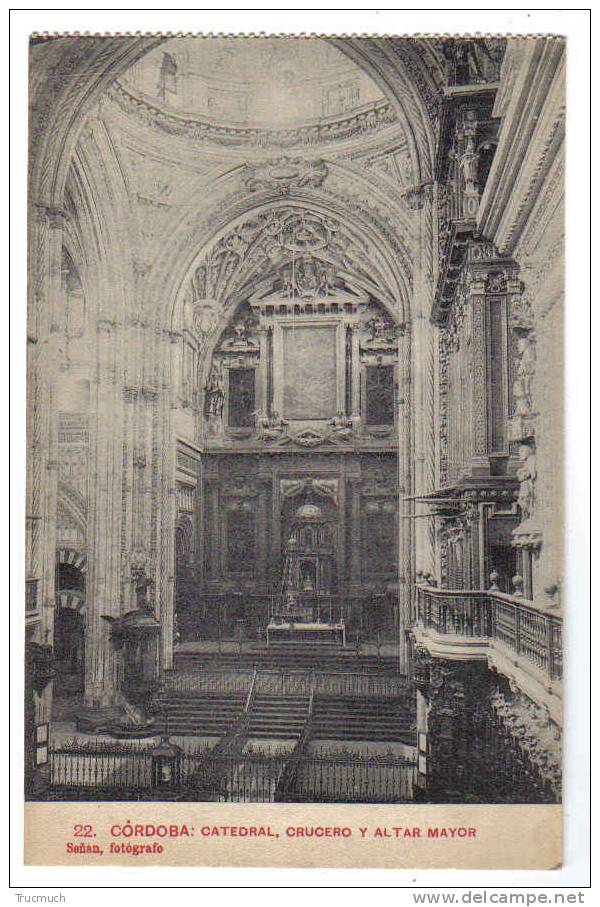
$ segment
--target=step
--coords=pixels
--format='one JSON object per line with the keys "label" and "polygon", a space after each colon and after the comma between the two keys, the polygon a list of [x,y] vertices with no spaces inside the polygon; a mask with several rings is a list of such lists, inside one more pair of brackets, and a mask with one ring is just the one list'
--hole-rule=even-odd
{"label": "step", "polygon": [[243,708],[244,702],[206,702],[201,699],[193,699],[183,702],[179,699],[167,699],[161,703],[162,708],[181,709],[238,709]]}
{"label": "step", "polygon": [[276,714],[288,713],[301,714],[306,714],[308,706],[304,705],[299,706],[282,703],[280,704],[263,704],[253,705],[251,712],[260,711]]}
{"label": "step", "polygon": [[397,659],[370,655],[343,654],[319,651],[319,652],[287,650],[278,647],[277,652],[267,653],[217,654],[189,653],[177,655],[175,659],[175,668],[180,670],[197,667],[207,668],[213,666],[251,669],[255,666],[260,668],[270,667],[291,667],[293,662],[296,668],[306,665],[326,671],[329,666],[335,669],[360,670],[370,669],[378,673],[385,672],[397,676]]}
{"label": "step", "polygon": [[157,698],[157,702],[171,702],[194,703],[212,704],[235,703],[245,703],[246,695],[239,697],[235,697],[229,694],[223,694],[220,696],[209,696],[199,691],[196,693],[166,693]]}

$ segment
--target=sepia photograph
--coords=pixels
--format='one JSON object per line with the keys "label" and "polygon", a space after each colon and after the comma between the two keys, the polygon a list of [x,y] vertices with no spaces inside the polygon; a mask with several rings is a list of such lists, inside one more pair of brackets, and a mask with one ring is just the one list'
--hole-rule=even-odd
{"label": "sepia photograph", "polygon": [[[553,806],[560,840],[563,732],[564,178],[566,40],[559,36],[209,36],[33,34],[29,41],[29,121],[24,796],[28,805],[61,802],[219,804]],[[459,822],[451,836],[475,837],[475,829]]]}

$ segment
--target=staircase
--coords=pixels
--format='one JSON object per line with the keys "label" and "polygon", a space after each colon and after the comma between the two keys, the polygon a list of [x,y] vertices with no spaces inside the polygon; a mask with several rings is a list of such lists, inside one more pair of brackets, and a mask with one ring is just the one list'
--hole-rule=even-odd
{"label": "staircase", "polygon": [[316,697],[314,703],[312,729],[312,739],[327,739],[349,741],[398,742],[414,745],[416,716],[414,705],[406,698],[382,700],[364,699],[341,699],[337,697]]}
{"label": "staircase", "polygon": [[308,710],[309,698],[304,696],[294,696],[256,695],[253,700],[248,717],[247,730],[247,736],[252,738],[275,739],[295,739],[300,737],[308,716]]}
{"label": "staircase", "polygon": [[399,660],[395,657],[361,654],[351,648],[341,649],[337,646],[323,644],[315,649],[307,646],[280,643],[275,648],[237,653],[199,652],[177,652],[174,657],[174,666],[179,671],[202,671],[216,668],[247,669],[258,668],[258,670],[279,669],[297,670],[299,666],[307,670],[357,672],[397,675]]}
{"label": "staircase", "polygon": [[179,736],[224,736],[234,724],[243,711],[246,698],[245,693],[205,693],[173,691],[164,691],[154,705],[157,729]]}

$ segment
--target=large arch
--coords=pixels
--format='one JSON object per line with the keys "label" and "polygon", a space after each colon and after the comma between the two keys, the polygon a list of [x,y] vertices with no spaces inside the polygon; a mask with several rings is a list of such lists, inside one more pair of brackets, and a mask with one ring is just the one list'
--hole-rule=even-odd
{"label": "large arch", "polygon": [[[111,84],[144,55],[169,39],[161,36],[100,38],[84,36],[74,42],[61,38],[44,42],[44,63],[39,62],[35,69],[37,80],[32,87],[32,103],[35,110],[31,175],[32,198],[34,203],[60,210],[64,202],[64,188],[75,148],[90,112]],[[421,38],[398,38],[391,50],[381,39],[326,38],[360,67],[380,86],[397,113],[410,138],[410,152],[419,184],[432,179],[435,138],[433,116],[442,83],[441,63],[434,54],[436,69],[433,77],[431,63],[427,66],[417,51]],[[429,46],[424,49],[431,61],[432,52]]]}
{"label": "large arch", "polygon": [[[181,336],[186,292],[197,264],[209,250],[227,239],[257,215],[293,208],[297,210],[332,214],[351,223],[353,229],[373,248],[377,249],[389,266],[393,302],[380,300],[395,323],[402,327],[399,344],[398,371],[402,399],[398,422],[398,473],[400,493],[398,512],[401,537],[398,568],[399,584],[400,665],[405,666],[405,640],[403,632],[410,619],[410,593],[414,572],[414,540],[411,516],[413,507],[410,496],[414,481],[413,456],[414,444],[412,392],[411,309],[414,276],[411,270],[402,270],[385,234],[359,216],[319,193],[304,191],[282,197],[274,193],[243,197],[234,208],[235,215],[227,220],[229,211],[219,211],[219,218],[211,220],[213,231],[208,240],[192,228],[188,220],[183,219],[144,280],[145,296],[149,312],[154,314],[157,336],[163,336],[166,330],[173,339]],[[214,347],[236,307],[232,304],[218,308],[213,326],[205,341],[199,381],[200,388],[206,385]],[[161,347],[171,356],[156,359],[155,383],[173,386],[176,382],[172,371],[177,365],[173,344]],[[172,510],[165,512],[162,524],[162,544],[164,551],[175,545],[176,512]],[[165,397],[161,410],[165,443],[173,443],[173,409]],[[172,592],[171,599],[165,599],[166,612],[173,608]],[[166,482],[175,482],[174,465],[170,476]],[[169,597],[170,589],[165,584],[164,592]]]}
{"label": "large arch", "polygon": [[[200,198],[191,200],[192,217],[173,218],[160,254],[148,270],[137,270],[124,253],[129,225],[123,174],[110,134],[92,109],[109,85],[138,58],[158,45],[162,39],[91,39],[86,54],[79,41],[77,51],[60,41],[49,49],[48,65],[60,70],[61,60],[71,71],[51,110],[40,113],[32,162],[30,198],[43,214],[31,227],[39,232],[32,242],[32,288],[38,286],[37,275],[52,271],[54,238],[73,231],[73,205],[86,213],[77,220],[81,247],[92,251],[81,270],[87,297],[97,305],[98,325],[97,351],[99,383],[89,443],[101,445],[94,458],[93,479],[102,487],[101,500],[90,501],[90,557],[89,601],[103,602],[104,612],[114,611],[131,596],[132,565],[144,562],[158,577],[157,599],[163,625],[162,665],[168,667],[171,659],[175,506],[171,489],[174,483],[173,420],[174,347],[183,309],[182,289],[201,253],[257,213],[289,206],[344,220],[351,235],[369,246],[386,276],[383,303],[398,324],[411,325],[421,263],[411,260],[410,250],[422,227],[421,214],[403,210],[355,174],[365,197],[371,193],[376,204],[346,203],[328,187],[294,189],[283,198],[278,191],[240,192],[241,167],[219,179],[226,203],[207,211]],[[403,43],[391,57],[374,44],[371,57],[365,44],[340,41],[337,45],[380,83],[407,133],[416,189],[432,178],[433,120],[419,88],[412,84],[410,66],[403,59]],[[400,486],[403,494],[401,519],[410,527],[408,495],[412,490],[411,335],[406,330],[401,346],[400,368],[402,391]],[[87,701],[100,707],[108,698],[103,679],[111,673],[107,627],[98,609],[91,609],[86,626],[104,653],[90,664]],[[109,414],[123,429],[125,457],[117,439],[101,438],[101,422]],[[153,464],[148,494],[136,491],[133,478],[142,463]],[[101,526],[106,512],[123,521],[121,532],[107,537]],[[55,304],[50,285],[32,297],[33,309]],[[412,574],[412,543],[404,546],[403,582],[408,589]],[[135,523],[150,527],[150,551],[136,535]],[[118,373],[126,348],[133,350],[124,374]],[[345,167],[336,164],[331,175],[342,181]],[[39,85],[36,92],[41,112],[44,89]],[[120,488],[135,488],[124,496]]]}
{"label": "large arch", "polygon": [[[348,235],[357,237],[364,245],[370,245],[376,254],[384,263],[388,273],[387,295],[380,294],[381,301],[395,319],[402,323],[410,323],[412,274],[405,256],[404,268],[398,263],[400,257],[381,228],[366,221],[356,209],[352,210],[316,190],[311,192],[306,190],[283,197],[275,192],[243,196],[231,209],[219,210],[216,218],[192,202],[193,215],[182,220],[164,245],[160,254],[145,278],[144,286],[149,311],[155,313],[157,328],[179,330],[184,289],[201,257],[220,241],[233,234],[246,223],[264,213],[290,208],[311,212],[343,221]],[[200,233],[212,220],[210,232]]]}

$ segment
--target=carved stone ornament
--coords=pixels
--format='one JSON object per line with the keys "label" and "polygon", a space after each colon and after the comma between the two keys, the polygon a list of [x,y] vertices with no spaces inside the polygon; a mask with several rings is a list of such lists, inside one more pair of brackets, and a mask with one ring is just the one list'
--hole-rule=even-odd
{"label": "carved stone ornament", "polygon": [[521,515],[521,525],[518,529],[522,530],[523,526],[529,522],[533,516],[535,504],[535,483],[537,475],[535,451],[532,444],[523,444],[519,450],[519,455],[521,463],[520,467],[517,472],[517,477],[520,484],[517,502]]}
{"label": "carved stone ornament", "polygon": [[506,277],[503,271],[496,271],[491,273],[486,277],[485,286],[486,293],[495,294],[505,293],[507,288]]}
{"label": "carved stone ornament", "polygon": [[275,412],[270,415],[264,415],[261,413],[257,413],[257,424],[259,427],[259,440],[266,441],[271,441],[280,440],[286,431],[289,423],[280,417],[278,413]]}
{"label": "carved stone ornament", "polygon": [[304,188],[316,188],[320,187],[328,174],[328,168],[323,160],[307,160],[299,158],[282,157],[274,161],[258,163],[246,164],[244,168],[243,179],[244,185],[251,191],[276,191],[284,195],[295,189]]}
{"label": "carved stone ornament", "polygon": [[492,695],[490,703],[492,709],[505,730],[526,754],[545,780],[549,782],[556,791],[560,792],[561,774],[561,746],[562,738],[561,731],[557,724],[551,720],[547,711],[522,694],[516,684],[511,683],[512,697],[499,691]]}
{"label": "carved stone ornament", "polygon": [[294,443],[302,447],[309,448],[320,446],[326,441],[326,437],[323,433],[310,429],[306,429],[295,434],[292,439]]}
{"label": "carved stone ornament", "polygon": [[224,497],[232,497],[241,499],[248,498],[254,498],[259,494],[256,485],[242,476],[236,476],[222,486],[222,493]]}
{"label": "carved stone ornament", "polygon": [[338,479],[333,479],[302,478],[298,479],[280,479],[280,491],[283,498],[295,497],[305,493],[313,493],[321,497],[329,498],[337,505],[338,491]]}
{"label": "carved stone ornament", "polygon": [[352,284],[370,287],[379,299],[393,298],[394,290],[389,284],[387,272],[375,262],[368,242],[353,235],[334,217],[295,207],[280,207],[251,217],[217,242],[197,265],[191,283],[190,299],[201,302],[214,300],[223,310],[242,292],[249,294],[251,287],[266,286],[273,279],[283,280],[284,294],[300,298],[315,295],[326,296],[333,292],[337,274],[342,271],[352,275]]}
{"label": "carved stone ornament", "polygon": [[239,149],[272,146],[288,149],[292,147],[307,148],[320,144],[358,137],[370,132],[384,129],[396,121],[396,114],[391,104],[384,100],[374,102],[367,110],[363,109],[317,123],[290,128],[273,129],[226,125],[207,119],[174,116],[168,111],[155,105],[116,82],[107,93],[112,102],[147,126],[158,129],[171,136],[181,136],[202,146],[206,144]]}
{"label": "carved stone ornament", "polygon": [[396,351],[398,338],[403,332],[404,325],[397,325],[380,310],[377,311],[367,311],[366,316],[362,323],[364,333],[360,345],[362,351]]}
{"label": "carved stone ornament", "polygon": [[210,333],[216,325],[219,317],[219,307],[215,300],[211,299],[193,297],[190,303],[189,310],[186,305],[186,327],[198,336],[203,337]]}
{"label": "carved stone ornament", "polygon": [[414,211],[421,210],[427,196],[426,191],[428,187],[421,185],[420,186],[409,188],[402,192],[402,200],[405,207],[409,210]]}
{"label": "carved stone ornament", "polygon": [[515,378],[513,384],[514,415],[519,416],[530,416],[533,411],[533,402],[532,387],[535,368],[535,346],[533,338],[530,333],[516,337],[515,364]]}
{"label": "carved stone ornament", "polygon": [[468,257],[471,262],[491,260],[497,259],[499,256],[498,252],[493,243],[486,240],[476,241],[470,243],[468,249]]}
{"label": "carved stone ornament", "polygon": [[533,315],[528,297],[526,295],[517,293],[511,297],[509,318],[510,326],[512,330],[519,333],[529,331],[533,329]]}

